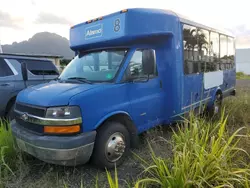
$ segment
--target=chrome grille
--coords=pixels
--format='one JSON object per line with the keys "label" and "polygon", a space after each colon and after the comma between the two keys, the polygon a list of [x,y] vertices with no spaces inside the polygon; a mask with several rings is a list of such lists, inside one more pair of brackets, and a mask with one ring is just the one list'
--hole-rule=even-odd
{"label": "chrome grille", "polygon": [[40,117],[45,117],[46,109],[46,108],[34,106],[20,103],[16,103],[15,108],[18,111],[22,112],[26,112],[26,113]]}

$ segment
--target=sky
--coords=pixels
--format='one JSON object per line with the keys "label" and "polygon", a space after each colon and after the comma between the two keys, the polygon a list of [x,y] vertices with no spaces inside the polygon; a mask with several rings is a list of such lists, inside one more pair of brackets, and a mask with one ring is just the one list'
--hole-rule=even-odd
{"label": "sky", "polygon": [[236,37],[236,48],[250,48],[250,14],[248,0],[239,0],[235,1],[229,0],[211,0],[207,1],[197,0],[125,0],[44,0],[0,0],[0,43],[3,44],[13,44],[11,43],[27,40],[32,37],[35,33],[46,31],[56,33],[64,37],[69,38],[69,30],[71,26],[85,21],[112,13],[127,8],[151,8],[170,9],[200,23],[214,27],[231,31]]}

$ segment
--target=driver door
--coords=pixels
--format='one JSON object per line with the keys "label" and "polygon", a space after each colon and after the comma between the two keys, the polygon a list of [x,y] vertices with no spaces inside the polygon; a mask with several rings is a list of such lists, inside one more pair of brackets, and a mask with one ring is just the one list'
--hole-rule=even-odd
{"label": "driver door", "polygon": [[164,96],[160,78],[159,79],[157,70],[155,52],[153,49],[137,49],[134,53],[128,66],[126,72],[126,76],[129,81],[128,88],[128,95],[129,95],[131,115],[137,126],[139,131],[141,132],[148,129],[153,126],[160,124],[163,119]]}

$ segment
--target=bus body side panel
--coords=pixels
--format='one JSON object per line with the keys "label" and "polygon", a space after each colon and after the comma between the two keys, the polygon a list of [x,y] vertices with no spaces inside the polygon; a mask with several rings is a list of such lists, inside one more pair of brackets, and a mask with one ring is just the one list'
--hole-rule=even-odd
{"label": "bus body side panel", "polygon": [[184,66],[183,39],[183,27],[181,22],[179,22],[178,36],[178,40],[179,48],[177,51],[178,60],[176,61],[178,62],[177,69],[179,72],[179,76],[180,77],[176,78],[179,83],[177,84],[181,87],[179,89],[178,87],[179,99],[179,106],[178,104],[179,109],[175,116],[173,117],[177,117],[189,111],[193,108],[199,106],[200,102],[204,99],[203,78],[203,74],[202,73],[198,74],[188,74],[190,75],[185,74],[184,70]]}
{"label": "bus body side panel", "polygon": [[173,49],[172,47],[173,52],[172,54],[174,57],[174,63],[173,63],[171,72],[172,74],[172,98],[170,99],[172,102],[173,107],[172,111],[171,120],[174,121],[179,119],[179,116],[182,112],[182,104],[185,97],[185,94],[183,93],[184,81],[183,61],[182,54],[182,29],[179,18],[176,18],[176,24],[174,34],[174,38]]}
{"label": "bus body side panel", "polygon": [[225,97],[229,96],[231,92],[235,89],[236,81],[236,71],[235,67],[232,69],[224,70],[224,81],[222,86],[223,96]]}

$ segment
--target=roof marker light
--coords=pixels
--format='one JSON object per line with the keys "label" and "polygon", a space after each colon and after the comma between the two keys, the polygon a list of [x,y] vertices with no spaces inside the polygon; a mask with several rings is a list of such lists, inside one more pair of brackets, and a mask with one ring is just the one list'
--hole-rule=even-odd
{"label": "roof marker light", "polygon": [[128,12],[128,9],[125,9],[121,10],[121,14],[122,13]]}

